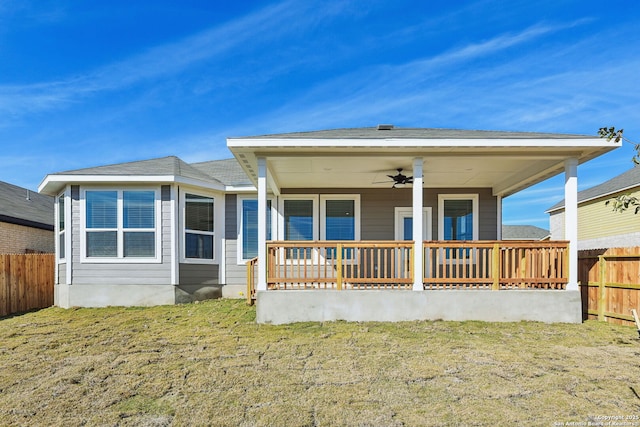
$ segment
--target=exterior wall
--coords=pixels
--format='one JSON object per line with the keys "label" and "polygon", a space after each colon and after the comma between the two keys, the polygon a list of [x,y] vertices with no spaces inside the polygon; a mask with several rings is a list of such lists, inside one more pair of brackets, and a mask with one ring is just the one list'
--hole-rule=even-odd
{"label": "exterior wall", "polygon": [[66,263],[59,263],[57,266],[57,279],[55,283],[58,284],[65,284],[66,282]]}
{"label": "exterior wall", "polygon": [[225,253],[226,261],[226,284],[231,285],[246,285],[246,268],[245,264],[238,264],[238,236],[237,223],[238,219],[237,204],[237,195],[233,194],[227,194],[225,208],[225,239],[226,249]]}
{"label": "exterior wall", "polygon": [[550,240],[564,240],[564,211],[557,211],[550,214]]}
{"label": "exterior wall", "polygon": [[166,285],[171,285],[171,213],[170,186],[163,186],[161,193],[161,227],[160,232],[162,241],[161,250],[161,263],[80,263],[80,224],[81,220],[80,191],[80,186],[72,186],[71,196],[72,202],[71,228],[72,240],[72,281],[73,285]]}
{"label": "exterior wall", "polygon": [[[579,240],[589,240],[635,232],[640,232],[640,217],[634,214],[633,208],[622,213],[612,211],[612,206],[606,205],[606,201],[616,196],[612,196],[595,200],[580,204],[578,211],[578,236]],[[640,191],[631,194],[640,198]]]}
{"label": "exterior wall", "polygon": [[219,265],[201,264],[181,263],[179,266],[179,281],[180,285],[206,285],[219,284]]}
{"label": "exterior wall", "polygon": [[[394,189],[389,188],[381,189],[315,189],[282,189],[282,195],[301,194],[360,194],[361,228],[361,240],[393,240],[395,236],[395,207],[412,207],[412,188]],[[437,240],[438,232],[438,194],[479,194],[479,239],[484,240],[493,240],[497,238],[497,201],[490,188],[471,188],[461,189],[447,188],[443,189],[424,189],[424,207],[432,207],[432,238]],[[225,209],[226,285],[246,285],[246,264],[238,264],[237,195],[227,193]]]}
{"label": "exterior wall", "polygon": [[258,323],[284,324],[297,322],[346,320],[347,321],[393,321],[434,320],[465,321],[469,320],[499,322],[532,321],[571,323],[582,323],[581,300],[580,291],[533,290],[513,291],[456,290],[434,291],[365,290],[353,291],[298,291],[279,290],[257,292],[256,319]]}
{"label": "exterior wall", "polygon": [[[395,228],[395,207],[412,207],[412,188],[393,189],[283,189],[281,194],[360,194],[361,212],[361,240],[393,240]],[[423,193],[423,207],[432,207],[432,238],[437,241],[438,231],[438,194],[479,194],[479,240],[493,240],[497,238],[497,201],[490,188],[448,188],[436,189],[426,188]]]}
{"label": "exterior wall", "polygon": [[[633,209],[621,213],[612,211],[611,206],[606,205],[606,201],[614,197],[613,195],[582,203],[578,206],[578,249],[582,250],[618,247],[627,247],[640,246],[640,214],[635,215]],[[564,209],[550,214],[551,240],[560,240],[564,238]],[[640,198],[640,190],[631,194]]]}
{"label": "exterior wall", "polygon": [[41,252],[50,253],[54,252],[54,232],[47,230],[4,222],[0,222],[0,253],[25,253],[26,249]]}

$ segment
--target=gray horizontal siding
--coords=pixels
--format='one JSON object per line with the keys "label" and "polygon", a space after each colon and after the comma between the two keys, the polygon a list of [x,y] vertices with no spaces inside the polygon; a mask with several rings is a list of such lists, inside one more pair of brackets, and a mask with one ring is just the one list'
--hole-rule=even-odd
{"label": "gray horizontal siding", "polygon": [[57,271],[58,275],[56,284],[66,284],[66,263],[59,263],[57,266]]}
{"label": "gray horizontal siding", "polygon": [[[281,194],[360,194],[361,212],[361,240],[393,240],[395,229],[395,207],[412,207],[412,188],[394,189],[283,189]],[[497,201],[490,188],[447,188],[431,189],[424,189],[423,196],[423,207],[431,207],[433,219],[432,224],[432,239],[438,239],[438,194],[479,194],[479,240],[492,240],[497,238]]]}
{"label": "gray horizontal siding", "polygon": [[238,259],[237,252],[238,248],[237,243],[237,239],[228,239],[226,242],[226,284],[238,285],[242,285],[246,284],[246,264],[238,264]]}
{"label": "gray horizontal siding", "polygon": [[201,264],[181,263],[179,266],[179,285],[204,285],[219,284],[219,265]]}
{"label": "gray horizontal siding", "polygon": [[226,269],[225,273],[226,277],[226,284],[238,285],[246,283],[246,266],[243,264],[238,264],[238,250],[237,209],[237,195],[233,194],[227,194],[225,200],[225,255]]}

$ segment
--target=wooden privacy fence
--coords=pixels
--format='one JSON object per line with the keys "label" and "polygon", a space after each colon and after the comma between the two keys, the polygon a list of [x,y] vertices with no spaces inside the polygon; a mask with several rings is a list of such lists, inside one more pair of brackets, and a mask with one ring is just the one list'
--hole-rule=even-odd
{"label": "wooden privacy fence", "polygon": [[640,246],[630,248],[614,248],[603,250],[579,251],[578,276],[581,286],[583,313],[583,319],[596,319],[618,324],[634,325],[631,309],[640,310]]}
{"label": "wooden privacy fence", "polygon": [[50,307],[54,302],[54,280],[55,258],[54,254],[0,254],[0,317],[35,309]]}

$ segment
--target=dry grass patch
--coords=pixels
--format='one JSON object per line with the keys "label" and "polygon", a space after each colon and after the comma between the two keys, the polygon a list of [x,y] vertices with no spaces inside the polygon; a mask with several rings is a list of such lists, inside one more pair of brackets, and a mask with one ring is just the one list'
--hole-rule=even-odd
{"label": "dry grass patch", "polygon": [[273,425],[302,426],[325,425],[490,425],[514,423],[536,425],[592,420],[599,415],[640,415],[640,343],[633,328],[590,322],[580,325],[548,325],[537,323],[429,322],[375,323],[303,323],[283,326],[255,325],[255,310],[240,301],[220,300],[198,304],[147,308],[65,309],[53,308],[0,320],[0,425]]}

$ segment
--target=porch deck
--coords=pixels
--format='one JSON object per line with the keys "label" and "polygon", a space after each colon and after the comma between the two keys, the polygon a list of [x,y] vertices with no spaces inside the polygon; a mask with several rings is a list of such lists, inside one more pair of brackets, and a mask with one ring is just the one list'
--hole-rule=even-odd
{"label": "porch deck", "polygon": [[[267,245],[267,290],[413,290],[415,271],[413,258],[414,244],[410,241],[269,241]],[[495,290],[532,289],[564,290],[568,282],[568,241],[423,241],[423,290]],[[258,258],[247,262],[247,296],[249,304],[255,300]]]}

